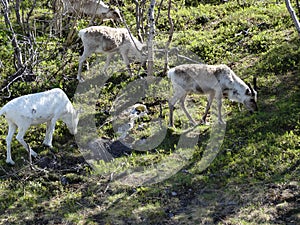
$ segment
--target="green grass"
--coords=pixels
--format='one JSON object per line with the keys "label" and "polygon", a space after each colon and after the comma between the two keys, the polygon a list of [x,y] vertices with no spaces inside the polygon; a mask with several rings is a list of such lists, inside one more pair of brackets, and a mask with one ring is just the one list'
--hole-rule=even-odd
{"label": "green grass", "polygon": [[[284,4],[276,4],[272,1],[251,1],[241,7],[235,0],[222,4],[202,4],[185,8],[181,0],[179,6],[173,6],[172,15],[175,25],[175,30],[172,46],[180,47],[182,54],[210,64],[227,63],[244,81],[251,82],[253,77],[257,77],[259,111],[251,116],[243,107],[240,112],[237,105],[224,99],[224,112],[226,116],[226,128],[221,146],[216,152],[208,150],[213,137],[218,141],[218,136],[211,136],[214,132],[223,130],[213,125],[215,118],[213,111],[209,116],[210,126],[189,127],[188,121],[181,109],[176,105],[174,120],[175,128],[166,128],[168,121],[168,105],[165,101],[170,94],[168,80],[161,73],[163,61],[157,55],[154,74],[162,78],[160,85],[155,84],[146,89],[146,95],[136,100],[148,105],[149,115],[137,122],[146,124],[144,130],[139,131],[135,125],[130,134],[132,138],[147,137],[155,147],[148,151],[134,151],[110,161],[95,160],[92,166],[86,163],[83,157],[88,152],[81,152],[77,145],[101,137],[114,138],[118,136],[111,121],[118,123],[112,116],[113,109],[122,108],[122,104],[139,88],[135,85],[142,80],[128,75],[119,57],[111,65],[109,77],[97,77],[105,59],[93,56],[89,61],[92,69],[84,74],[86,82],[78,87],[75,79],[78,65],[79,47],[71,46],[66,50],[62,44],[66,37],[49,37],[47,33],[38,35],[39,44],[47,40],[47,48],[39,48],[42,59],[35,69],[38,79],[34,82],[16,82],[10,86],[13,97],[54,87],[62,87],[82,112],[79,132],[84,131],[80,137],[72,137],[62,122],[57,123],[52,150],[41,147],[45,131],[45,125],[31,128],[25,138],[40,155],[32,169],[28,163],[28,154],[15,139],[12,143],[12,155],[16,163],[14,167],[5,164],[7,125],[4,118],[0,118],[0,149],[0,224],[209,224],[296,224],[300,219],[299,204],[300,186],[300,142],[299,61],[300,57],[299,38]],[[197,95],[190,95],[186,103],[193,117],[199,122],[205,106],[205,98]],[[163,3],[162,15],[158,20],[156,41],[163,46],[168,33],[166,3]],[[3,66],[0,70],[4,80],[13,72],[11,47],[0,53]],[[126,6],[121,7],[130,26],[134,30],[134,4],[125,0]],[[170,66],[178,65],[184,61],[171,56]],[[49,160],[47,169],[41,168],[41,160]],[[160,123],[165,125],[165,133],[160,133]],[[78,23],[78,29],[87,22],[83,20]],[[155,133],[159,134],[160,142],[156,143]],[[46,10],[40,8],[38,18]],[[7,33],[0,31],[0,36],[5,38]],[[10,100],[2,98],[1,105]],[[1,50],[4,42],[0,42]]]}

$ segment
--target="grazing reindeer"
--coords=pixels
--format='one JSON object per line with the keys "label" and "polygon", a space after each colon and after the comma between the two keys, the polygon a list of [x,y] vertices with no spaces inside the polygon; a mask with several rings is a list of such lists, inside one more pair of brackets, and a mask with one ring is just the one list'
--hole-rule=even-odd
{"label": "grazing reindeer", "polygon": [[85,60],[93,53],[103,53],[107,54],[106,62],[104,68],[104,72],[106,72],[108,66],[114,54],[118,53],[119,51],[127,67],[130,74],[131,74],[129,63],[128,55],[133,55],[141,62],[145,61],[145,57],[142,55],[142,51],[145,45],[143,44],[130,34],[126,28],[113,28],[105,26],[92,26],[79,31],[79,36],[83,42],[84,50],[82,55],[79,60],[79,66],[77,78],[79,81],[83,81],[81,77],[82,65]]}
{"label": "grazing reindeer", "polygon": [[187,93],[195,93],[208,95],[208,100],[205,112],[202,118],[202,123],[205,123],[207,115],[212,103],[213,99],[216,98],[218,110],[218,119],[219,123],[223,123],[221,112],[222,101],[222,97],[227,97],[231,100],[241,103],[251,112],[258,110],[256,102],[257,102],[257,92],[252,89],[250,85],[246,85],[227,65],[215,65],[193,64],[184,64],[168,70],[168,76],[171,80],[174,92],[173,97],[169,100],[170,118],[169,125],[173,127],[173,112],[174,106],[179,99],[180,105],[188,118],[192,124],[196,125],[195,121],[192,118],[185,107],[184,103]]}
{"label": "grazing reindeer", "polygon": [[14,134],[18,127],[18,133],[16,138],[32,156],[38,156],[23,139],[25,133],[31,125],[36,125],[47,122],[47,126],[45,138],[43,144],[52,147],[52,138],[55,127],[56,121],[60,119],[65,122],[71,134],[77,134],[77,126],[79,118],[79,113],[73,108],[72,104],[65,93],[60,88],[56,88],[51,90],[43,92],[21,96],[12,100],[2,107],[0,111],[0,116],[4,114],[9,126],[8,134],[6,138],[7,146],[7,157],[6,162],[13,165],[15,164],[11,156],[11,142]]}
{"label": "grazing reindeer", "polygon": [[122,20],[120,12],[118,9],[113,9],[111,8],[102,1],[98,0],[62,0],[63,5],[65,13],[66,12],[77,13],[81,13],[85,14],[89,16],[93,16],[99,18],[100,18],[101,22],[107,20],[112,20],[118,22],[122,22]]}

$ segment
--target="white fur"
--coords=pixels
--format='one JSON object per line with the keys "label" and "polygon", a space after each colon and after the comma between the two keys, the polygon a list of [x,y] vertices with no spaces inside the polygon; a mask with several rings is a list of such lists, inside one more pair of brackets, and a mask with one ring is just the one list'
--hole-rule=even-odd
{"label": "white fur", "polygon": [[196,93],[208,95],[208,100],[204,116],[202,118],[202,122],[206,123],[206,117],[211,106],[213,99],[216,97],[218,109],[218,117],[219,123],[223,123],[221,112],[222,100],[223,97],[227,97],[231,100],[244,104],[249,111],[256,111],[257,107],[256,103],[257,99],[257,93],[234,73],[228,66],[224,65],[187,64],[186,64],[171,68],[168,72],[168,76],[171,80],[174,92],[173,97],[169,100],[170,116],[170,126],[173,126],[173,108],[177,101],[180,100],[180,105],[191,123],[196,124],[185,107],[184,102],[185,98],[188,93]]}
{"label": "white fur", "polygon": [[79,60],[79,66],[77,79],[80,81],[82,80],[81,76],[82,66],[83,62],[93,53],[103,53],[107,54],[106,62],[103,70],[106,72],[108,66],[113,55],[119,52],[121,55],[130,73],[131,73],[129,63],[128,55],[131,55],[138,59],[141,63],[145,60],[142,54],[142,50],[145,46],[133,36],[129,34],[128,30],[125,28],[113,28],[105,26],[92,26],[79,31],[79,36],[83,42],[84,50],[82,55]]}
{"label": "white fur", "polygon": [[4,114],[9,126],[8,134],[6,138],[7,146],[7,157],[6,162],[13,165],[15,164],[11,156],[11,142],[14,134],[18,127],[18,133],[16,139],[34,156],[38,155],[36,154],[23,139],[25,133],[31,125],[36,125],[47,122],[47,126],[45,138],[43,144],[52,147],[52,138],[56,122],[59,118],[66,124],[71,134],[77,134],[77,126],[79,118],[78,112],[73,108],[72,104],[65,93],[60,88],[56,88],[51,90],[43,92],[21,96],[12,100],[2,107],[0,111],[0,116]]}

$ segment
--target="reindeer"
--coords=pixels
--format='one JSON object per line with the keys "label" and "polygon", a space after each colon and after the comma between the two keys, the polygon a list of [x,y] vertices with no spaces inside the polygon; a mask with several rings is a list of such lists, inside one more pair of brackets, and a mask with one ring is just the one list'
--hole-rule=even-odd
{"label": "reindeer", "polygon": [[237,76],[228,66],[224,65],[187,64],[186,64],[172,68],[168,72],[168,76],[171,80],[174,92],[173,96],[169,101],[169,108],[170,112],[169,125],[173,127],[173,111],[175,103],[179,100],[181,107],[191,123],[196,126],[196,123],[190,115],[185,106],[184,102],[187,94],[190,93],[195,93],[208,95],[208,99],[205,111],[201,122],[206,124],[206,118],[214,98],[217,100],[218,118],[219,123],[224,123],[221,113],[222,101],[222,97],[228,97],[229,99],[243,104],[251,113],[258,110],[257,105],[257,93],[248,83],[248,85]]}
{"label": "reindeer", "polygon": [[79,36],[83,42],[84,50],[82,55],[79,60],[79,66],[77,78],[80,82],[84,80],[81,78],[82,66],[83,62],[93,53],[103,53],[107,54],[107,59],[103,70],[105,73],[114,54],[118,53],[119,51],[127,67],[130,74],[131,74],[129,63],[128,55],[132,55],[138,59],[141,62],[145,61],[145,57],[142,53],[143,49],[146,45],[143,44],[130,34],[126,28],[113,28],[105,26],[92,26],[79,31]]}
{"label": "reindeer", "polygon": [[101,22],[107,20],[112,20],[118,22],[122,22],[122,18],[119,10],[117,9],[113,9],[111,8],[102,1],[98,0],[62,0],[64,11],[70,13],[82,13],[91,16],[99,18]]}
{"label": "reindeer", "polygon": [[72,104],[65,93],[60,88],[56,88],[51,90],[43,92],[21,96],[10,101],[1,108],[0,115],[5,115],[5,117],[9,126],[8,134],[6,138],[7,148],[7,156],[6,163],[13,165],[15,164],[11,156],[11,142],[14,134],[18,127],[18,133],[16,138],[32,156],[36,157],[37,155],[24,140],[24,136],[26,132],[31,125],[38,125],[46,122],[47,126],[45,138],[43,144],[52,148],[52,138],[56,122],[59,118],[66,124],[71,134],[77,134],[77,126],[79,118],[79,113],[73,108]]}

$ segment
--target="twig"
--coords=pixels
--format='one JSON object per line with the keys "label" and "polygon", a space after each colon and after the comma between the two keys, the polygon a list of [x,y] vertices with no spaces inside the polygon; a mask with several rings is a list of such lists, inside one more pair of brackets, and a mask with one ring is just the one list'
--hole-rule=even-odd
{"label": "twig", "polygon": [[199,62],[190,58],[183,55],[178,54],[177,57],[185,59],[198,64],[202,64],[202,62]]}
{"label": "twig", "polygon": [[155,0],[151,0],[151,1],[148,13],[148,20],[150,31],[149,29],[148,42],[148,63],[147,74],[148,76],[152,76],[153,75],[154,59],[153,42],[155,35],[155,27],[154,10],[156,2]]}
{"label": "twig", "polygon": [[12,80],[3,88],[1,89],[2,93],[6,88],[9,94],[8,96],[2,96],[0,97],[6,98],[10,98],[11,96],[11,91],[9,89],[10,85],[23,76],[23,74],[26,69],[27,68],[21,67],[23,68],[19,68],[19,70],[12,76],[14,76],[19,73],[20,73],[22,74],[18,75]]}
{"label": "twig", "polygon": [[114,173],[113,171],[110,175],[110,179],[109,179],[106,187],[103,193],[106,193],[110,186],[110,182],[113,181],[113,177]]}
{"label": "twig", "polygon": [[[156,25],[159,18],[161,10],[163,3],[164,0],[161,0],[160,4],[159,5],[157,15],[155,21],[155,23]],[[170,1],[171,3],[171,0]]]}
{"label": "twig", "polygon": [[169,58],[169,52],[168,50],[172,40],[174,31],[174,25],[171,15],[171,10],[172,2],[173,1],[169,0],[168,5],[168,16],[170,28],[168,41],[167,42],[165,48],[165,63],[164,67],[163,74],[166,74],[168,68]]}
{"label": "twig", "polygon": [[[124,17],[122,13],[120,11],[120,14],[122,18],[123,23],[125,26],[128,32],[131,39],[134,44],[135,48],[139,51],[140,51],[137,46],[134,40],[131,32],[128,26]],[[118,8],[120,8],[118,1],[117,2]]]}
{"label": "twig", "polygon": [[173,53],[174,53],[177,58],[180,58],[185,59],[194,63],[198,64],[202,64],[204,62],[200,62],[195,60],[183,55],[177,53],[180,51],[177,47],[174,47],[169,50],[167,49],[154,49],[155,52],[166,53],[164,52],[168,51],[168,54]]}

